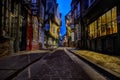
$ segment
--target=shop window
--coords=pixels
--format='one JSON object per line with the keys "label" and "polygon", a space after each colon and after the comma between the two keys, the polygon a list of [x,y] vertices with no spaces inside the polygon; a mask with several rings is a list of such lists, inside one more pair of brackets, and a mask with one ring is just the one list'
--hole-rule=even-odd
{"label": "shop window", "polygon": [[117,19],[116,21],[117,17],[117,8],[115,7],[113,8],[112,9],[112,21],[113,33],[117,33]]}
{"label": "shop window", "polygon": [[98,18],[97,21],[95,21],[89,25],[89,37],[91,38],[95,38],[101,36],[109,35],[110,34],[117,33],[117,10],[116,12],[117,8],[115,7],[113,8]]}
{"label": "shop window", "polygon": [[115,21],[112,21],[113,33],[117,33],[117,20],[113,20]]}
{"label": "shop window", "polygon": [[112,9],[112,20],[116,20],[117,16],[117,10],[116,9],[118,8],[115,7],[113,8]]}
{"label": "shop window", "polygon": [[111,22],[109,22],[108,24],[107,22],[106,34],[112,34],[112,29],[113,31],[111,24]]}
{"label": "shop window", "polygon": [[101,23],[103,26],[106,22],[106,15],[104,15],[106,14],[102,15],[101,19]]}
{"label": "shop window", "polygon": [[101,36],[101,17],[99,17],[98,20],[98,29],[97,32],[98,30],[97,35],[98,37]]}
{"label": "shop window", "polygon": [[104,14],[101,18],[101,34],[102,36],[106,35],[106,15]]}
{"label": "shop window", "polygon": [[95,21],[94,24],[94,38],[98,37],[97,36],[97,21]]}
{"label": "shop window", "polygon": [[90,40],[91,38],[91,27],[90,29],[91,25],[90,23],[88,32],[89,36]]}
{"label": "shop window", "polygon": [[94,36],[95,32],[94,28],[95,30],[94,23],[91,23],[89,27],[90,30],[89,31],[90,38],[94,38],[95,34]]}
{"label": "shop window", "polygon": [[111,10],[110,10],[106,13],[107,19],[107,23],[110,22],[111,22]]}
{"label": "shop window", "polygon": [[107,25],[105,26],[107,26],[106,30],[106,34],[112,34],[112,29],[113,31],[111,24],[111,19],[112,15],[111,17],[112,14],[110,9],[106,14],[107,18],[107,23],[106,21]]}
{"label": "shop window", "polygon": [[101,34],[102,36],[106,35],[106,27],[107,26],[103,25],[101,27]]}

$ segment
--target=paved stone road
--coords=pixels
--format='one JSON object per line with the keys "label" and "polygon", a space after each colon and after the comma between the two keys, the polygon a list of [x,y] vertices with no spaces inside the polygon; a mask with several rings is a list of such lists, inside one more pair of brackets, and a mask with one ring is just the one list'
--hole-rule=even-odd
{"label": "paved stone road", "polygon": [[47,53],[42,53],[38,54],[37,52],[37,54],[35,53],[33,54],[27,54],[15,56],[11,56],[2,58],[0,58],[0,80],[5,80],[6,79],[11,80],[7,78],[12,75],[15,76],[15,75],[13,74],[18,73],[18,71],[26,67],[28,67],[26,66],[37,60],[38,59],[39,59]]}
{"label": "paved stone road", "polygon": [[78,67],[78,64],[73,62],[65,52],[64,50],[56,50],[55,52],[51,53],[48,55],[43,57],[42,59],[30,66],[22,72],[15,78],[12,80],[91,80],[87,75],[80,67],[79,65]]}

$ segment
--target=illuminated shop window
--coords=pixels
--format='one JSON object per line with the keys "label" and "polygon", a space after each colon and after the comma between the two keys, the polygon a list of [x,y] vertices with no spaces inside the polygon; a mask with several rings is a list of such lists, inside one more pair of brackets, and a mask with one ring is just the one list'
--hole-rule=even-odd
{"label": "illuminated shop window", "polygon": [[95,34],[94,36],[95,30],[94,23],[91,23],[89,27],[90,27],[90,38],[94,38]]}
{"label": "illuminated shop window", "polygon": [[113,8],[112,9],[112,20],[116,20],[117,16],[117,8],[115,7]]}
{"label": "illuminated shop window", "polygon": [[101,16],[101,34],[102,36],[106,35],[106,15],[105,14]]}
{"label": "illuminated shop window", "polygon": [[117,17],[117,8],[115,7],[113,8],[112,9],[112,21],[113,33],[117,33],[117,19],[116,21]]}
{"label": "illuminated shop window", "polygon": [[115,33],[117,33],[117,10],[116,12],[117,8],[115,7],[113,8],[112,9],[108,11],[97,19],[96,21],[92,22],[89,26],[89,37],[92,38],[96,38],[102,36],[109,35]]}
{"label": "illuminated shop window", "polygon": [[98,30],[97,35],[98,37],[101,36],[101,17],[99,17],[98,20],[98,29],[97,32]]}
{"label": "illuminated shop window", "polygon": [[111,24],[111,19],[112,15],[111,17],[112,14],[110,9],[106,14],[107,18],[107,24],[106,33],[108,34],[112,34],[112,29],[113,31]]}
{"label": "illuminated shop window", "polygon": [[106,34],[112,34],[113,32],[112,23],[110,21],[108,24],[107,22]]}
{"label": "illuminated shop window", "polygon": [[112,21],[113,33],[117,33],[117,20],[113,20],[115,21]]}
{"label": "illuminated shop window", "polygon": [[92,38],[91,31],[91,23],[89,26],[89,38]]}
{"label": "illuminated shop window", "polygon": [[94,38],[98,37],[97,36],[97,21],[95,21],[94,24]]}

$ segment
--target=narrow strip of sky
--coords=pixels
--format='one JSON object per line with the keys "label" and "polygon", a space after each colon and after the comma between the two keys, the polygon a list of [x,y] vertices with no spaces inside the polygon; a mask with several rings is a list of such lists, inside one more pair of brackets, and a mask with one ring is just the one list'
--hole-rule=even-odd
{"label": "narrow strip of sky", "polygon": [[69,12],[71,8],[70,3],[71,5],[71,0],[57,0],[57,2],[59,5],[59,9],[62,14],[62,25],[60,31],[60,35],[64,36],[62,35],[66,34],[66,30],[65,19],[65,15]]}

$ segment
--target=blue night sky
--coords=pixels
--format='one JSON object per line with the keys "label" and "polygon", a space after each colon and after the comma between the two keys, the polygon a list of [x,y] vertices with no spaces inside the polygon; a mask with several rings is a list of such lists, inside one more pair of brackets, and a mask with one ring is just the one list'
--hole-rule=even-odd
{"label": "blue night sky", "polygon": [[71,7],[70,5],[72,0],[57,0],[57,2],[59,5],[59,9],[62,14],[62,25],[60,31],[61,36],[62,35],[66,34],[66,30],[65,21],[65,15],[70,11]]}

